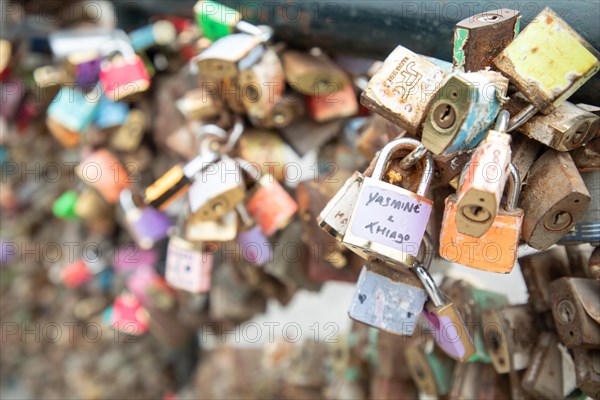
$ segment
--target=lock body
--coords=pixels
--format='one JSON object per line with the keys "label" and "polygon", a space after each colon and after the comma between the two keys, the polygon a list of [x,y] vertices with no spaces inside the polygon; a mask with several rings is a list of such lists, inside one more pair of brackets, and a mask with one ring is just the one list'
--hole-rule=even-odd
{"label": "lock body", "polygon": [[472,71],[479,71],[492,66],[492,60],[518,35],[520,30],[521,16],[519,11],[507,9],[499,9],[470,16],[455,25],[453,40],[453,66],[455,70]]}
{"label": "lock body", "polygon": [[331,199],[323,209],[317,219],[319,226],[330,235],[339,240],[345,236],[352,213],[357,203],[359,193],[365,179],[364,175],[359,172],[354,172],[352,176],[346,180],[344,184],[336,194]]}
{"label": "lock body", "polygon": [[558,335],[562,343],[569,348],[580,347],[595,349],[600,349],[600,282],[592,279],[565,277],[554,281],[549,285],[551,296],[552,312]]}
{"label": "lock body", "polygon": [[93,121],[98,110],[99,103],[98,99],[90,98],[76,88],[71,88],[63,87],[57,94],[47,111],[47,124],[50,131],[65,147],[73,147],[79,144],[81,135],[89,126]]}
{"label": "lock body", "polygon": [[262,174],[269,174],[279,181],[285,180],[285,167],[286,163],[285,144],[279,135],[272,131],[266,130],[249,130],[244,132],[239,141],[239,147],[240,157],[246,160],[252,160],[252,164],[259,168]]}
{"label": "lock body", "polygon": [[214,95],[203,89],[194,89],[185,93],[184,96],[176,101],[176,107],[187,120],[204,120],[216,117],[223,111],[222,105],[219,102]]}
{"label": "lock body", "polygon": [[449,392],[455,363],[453,360],[438,352],[431,339],[426,339],[415,345],[408,347],[406,351],[406,363],[413,381],[419,390],[419,393],[431,397],[439,397],[444,396]]}
{"label": "lock body", "polygon": [[531,168],[519,203],[525,212],[523,223],[523,238],[531,247],[542,250],[546,249],[560,240],[584,216],[591,199],[590,194],[569,153],[560,153],[554,150],[548,150],[537,160]]}
{"label": "lock body", "polygon": [[282,61],[285,73],[285,77],[288,85],[296,91],[308,96],[318,96],[327,93],[334,93],[341,90],[350,84],[349,80],[344,71],[326,56],[323,54],[316,56],[308,53],[295,50],[287,50],[282,55]]}
{"label": "lock body", "polygon": [[248,198],[246,206],[249,213],[261,228],[265,235],[271,236],[278,230],[288,225],[298,210],[298,205],[273,176],[266,174],[259,179]]}
{"label": "lock body", "polygon": [[523,220],[523,210],[517,209],[511,212],[502,210],[497,214],[488,230],[480,237],[475,237],[463,234],[458,230],[457,223],[458,206],[455,195],[450,195],[445,202],[445,208],[441,231],[439,252],[442,257],[450,261],[474,268],[499,273],[510,273],[515,265]]}
{"label": "lock body", "polygon": [[139,147],[144,135],[146,119],[143,112],[138,109],[131,109],[128,113],[122,125],[115,128],[110,137],[109,141],[110,147],[118,151],[129,152],[133,152]]}
{"label": "lock body", "polygon": [[240,168],[234,160],[227,158],[219,161],[213,164],[206,169],[197,177],[188,190],[188,196],[190,205],[190,209],[193,214],[193,218],[200,220],[213,220],[232,210],[238,204],[244,199],[246,191]]}
{"label": "lock body", "polygon": [[139,56],[135,55],[128,59],[121,56],[115,56],[109,61],[102,62],[99,78],[106,96],[113,101],[122,101],[131,100],[134,95],[146,91],[150,86],[151,81],[143,61]]}
{"label": "lock body", "polygon": [[476,237],[482,237],[492,225],[500,207],[500,202],[508,176],[511,155],[510,142],[511,138],[508,134],[491,129],[488,136],[475,150],[466,170],[461,177],[457,201],[456,225],[459,232],[465,235]]}
{"label": "lock body", "polygon": [[104,316],[109,318],[110,326],[130,335],[142,335],[147,332],[149,325],[148,315],[146,311],[142,306],[137,298],[133,294],[125,293],[116,297],[112,306],[107,310],[107,314]]}
{"label": "lock body", "polygon": [[196,61],[200,73],[203,77],[216,80],[238,78],[240,71],[250,67],[260,60],[264,52],[264,47],[258,37],[253,35],[242,33],[237,33],[226,36],[216,41],[209,47],[197,56]]}
{"label": "lock body", "polygon": [[354,116],[358,111],[358,101],[352,85],[348,85],[336,91],[331,92],[326,90],[318,95],[306,97],[307,112],[313,120],[317,122],[324,122],[336,119]]}
{"label": "lock body", "polygon": [[199,220],[192,217],[186,222],[185,231],[185,239],[192,242],[226,242],[235,239],[238,229],[238,220],[235,211],[231,211],[214,220]]}
{"label": "lock body", "polygon": [[471,362],[467,363],[457,363],[454,368],[451,387],[447,398],[454,399],[470,399],[493,400],[503,398],[510,398],[510,387],[508,375],[498,375],[492,365],[482,363]]}
{"label": "lock body", "polygon": [[[600,118],[592,113],[585,110],[568,101],[565,101],[558,106],[548,115],[539,114],[534,116],[516,129],[521,133],[558,151],[570,151],[580,147],[596,137],[598,128],[600,125]],[[514,96],[508,104],[509,110],[516,112],[526,106],[527,102],[523,96]]]}
{"label": "lock body", "polygon": [[83,90],[87,90],[98,82],[102,60],[97,51],[91,50],[93,51],[87,51],[77,52],[69,54],[65,61],[67,69],[75,79],[75,83],[77,87]]}
{"label": "lock body", "polygon": [[128,229],[136,243],[143,249],[147,249],[151,248],[159,241],[167,237],[168,230],[172,225],[170,218],[164,213],[151,207],[144,207],[125,211],[125,218]]}
{"label": "lock body", "polygon": [[472,338],[456,306],[451,303],[436,307],[428,301],[423,313],[430,326],[434,332],[434,339],[437,345],[449,356],[457,361],[464,362],[471,358],[476,352]]}
{"label": "lock body", "polygon": [[266,118],[270,113],[276,103],[283,95],[285,88],[285,77],[282,64],[275,50],[271,49],[266,49],[260,60],[255,64],[249,68],[242,70],[239,75],[239,83],[241,87],[242,96],[241,100],[248,114],[254,118],[261,119]]}
{"label": "lock body", "polygon": [[422,124],[429,110],[431,102],[441,85],[446,75],[444,71],[425,58],[414,53],[402,46],[398,46],[386,59],[379,71],[375,74],[361,95],[360,102],[368,108],[400,126],[413,135],[419,133]]}
{"label": "lock body", "polygon": [[169,240],[167,249],[165,278],[168,284],[173,287],[193,293],[204,293],[209,291],[211,286],[211,277],[213,262],[213,254],[208,252],[204,252],[201,244],[192,243],[180,237],[172,236]]}
{"label": "lock body", "polygon": [[572,350],[574,359],[576,376],[576,383],[578,388],[584,393],[592,398],[596,398],[600,397],[600,350],[588,350],[581,348],[575,348]]}
{"label": "lock body", "polygon": [[583,216],[573,227],[568,233],[559,240],[559,244],[568,244],[591,243],[597,246],[600,242],[600,172],[596,170],[589,172],[582,172],[581,176],[591,196],[590,202]]}
{"label": "lock body", "polygon": [[[496,57],[493,62],[496,68],[511,80],[517,87],[538,110],[547,115],[575,92],[584,83],[600,69],[599,53],[557,15],[551,9],[547,7]],[[547,68],[550,64],[556,67]]]}
{"label": "lock body", "polygon": [[432,100],[431,111],[427,115],[423,129],[422,142],[433,154],[450,153],[473,148],[478,145],[487,133],[488,129],[498,114],[506,96],[508,88],[508,80],[499,73],[494,71],[485,70],[471,73],[457,72],[447,77],[440,89]]}
{"label": "lock body", "polygon": [[105,129],[117,127],[123,125],[127,118],[129,112],[129,108],[127,104],[120,102],[114,102],[103,96],[100,101],[94,123],[99,129]]}
{"label": "lock body", "polygon": [[264,235],[260,226],[255,226],[247,230],[241,232],[236,236],[240,247],[240,250],[245,259],[252,264],[259,266],[262,266],[268,263],[273,257],[273,251],[270,243],[267,237]]}
{"label": "lock body", "polygon": [[178,198],[186,192],[191,184],[191,180],[184,174],[183,165],[178,164],[170,169],[145,190],[145,203],[161,210],[166,209],[171,202]]}
{"label": "lock body", "polygon": [[348,313],[352,319],[392,334],[409,336],[413,334],[427,298],[427,294],[418,278],[408,271],[399,271],[386,266],[382,263],[374,260],[369,262],[363,268],[359,277]]}
{"label": "lock body", "polygon": [[98,191],[109,204],[114,204],[118,201],[120,192],[124,189],[128,187],[131,181],[128,173],[117,158],[106,149],[100,149],[88,156],[76,167],[75,171],[79,177],[81,179]]}
{"label": "lock body", "polygon": [[300,118],[305,112],[305,105],[303,99],[300,94],[289,90],[285,95],[275,99],[272,108],[265,113],[263,113],[261,117],[257,117],[254,113],[248,113],[248,116],[253,126],[260,128],[275,128],[279,129],[284,128]]}
{"label": "lock body", "polygon": [[206,0],[199,0],[194,7],[194,12],[196,17],[196,21],[202,32],[203,36],[212,41],[217,40],[230,34],[234,31],[237,22],[241,20],[241,14],[234,9],[214,1]]}

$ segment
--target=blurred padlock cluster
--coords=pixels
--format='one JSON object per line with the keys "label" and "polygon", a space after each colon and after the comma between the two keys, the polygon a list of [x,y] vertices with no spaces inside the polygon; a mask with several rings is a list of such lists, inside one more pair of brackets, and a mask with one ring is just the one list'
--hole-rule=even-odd
{"label": "blurred padlock cluster", "polygon": [[[600,53],[548,7],[522,30],[519,10],[501,9],[471,16],[457,23],[452,37],[439,38],[453,48],[453,62],[431,58],[399,45],[383,61],[314,49],[291,48],[267,26],[245,22],[240,12],[212,0],[201,0],[189,11],[190,17],[157,15],[124,31],[104,3],[102,18],[89,18],[85,2],[59,6],[63,18],[40,18],[33,6],[11,3],[0,41],[0,118],[1,206],[0,246],[2,305],[2,377],[6,387],[24,388],[28,396],[98,398],[372,398],[500,398],[571,399],[600,398],[600,105],[570,103],[568,98],[600,69]],[[353,328],[325,340],[277,341],[251,350],[228,345],[205,346],[202,336],[209,327],[215,340],[267,311],[268,302],[288,305],[300,291],[318,292],[330,281],[356,285],[348,309]],[[467,276],[471,268],[495,274],[522,274],[530,299],[523,305]],[[462,265],[464,274],[448,273],[450,263]]]}

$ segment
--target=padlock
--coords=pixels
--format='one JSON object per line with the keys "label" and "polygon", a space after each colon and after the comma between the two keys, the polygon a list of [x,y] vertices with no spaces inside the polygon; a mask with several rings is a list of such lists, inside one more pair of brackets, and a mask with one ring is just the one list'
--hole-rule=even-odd
{"label": "padlock", "polygon": [[156,272],[153,266],[141,265],[127,278],[127,289],[133,293],[140,302],[142,306],[147,307],[147,306],[164,310],[169,310],[173,308],[176,301],[174,292],[166,283],[162,277]]}
{"label": "padlock", "polygon": [[600,245],[593,250],[589,260],[589,265],[588,265],[590,273],[595,279],[600,281]]}
{"label": "padlock", "polygon": [[568,245],[564,246],[567,255],[568,263],[571,272],[569,276],[583,278],[596,278],[592,268],[593,248],[587,245],[580,245],[576,244],[574,245]]}
{"label": "padlock", "polygon": [[425,58],[416,54],[402,46],[398,46],[387,58],[380,69],[369,82],[360,99],[361,104],[391,121],[399,125],[411,135],[415,135],[420,132],[424,119],[429,111],[431,102],[446,75],[443,70]]}
{"label": "padlock", "polygon": [[104,96],[102,96],[99,103],[94,123],[99,129],[105,129],[117,127],[123,125],[127,118],[129,112],[129,108],[127,104],[120,102],[114,102]]}
{"label": "padlock", "polygon": [[[592,113],[585,110],[568,101],[564,101],[551,112],[547,115],[539,114],[532,117],[517,128],[517,131],[558,151],[571,151],[584,145],[590,140],[595,138],[597,134],[597,127],[600,123],[600,118]],[[511,113],[527,107],[527,101],[522,95],[517,95],[512,97],[508,104],[508,109]]]}
{"label": "padlock", "polygon": [[273,106],[262,118],[258,118],[254,115],[249,113],[248,117],[253,126],[257,128],[275,128],[279,129],[284,128],[304,115],[305,111],[305,105],[303,96],[291,90],[287,90],[284,95],[274,100]]}
{"label": "padlock", "polygon": [[446,200],[441,234],[439,251],[441,256],[446,259],[469,267],[499,273],[510,273],[514,267],[518,252],[518,247],[523,223],[524,213],[522,209],[516,207],[520,193],[520,180],[516,169],[511,163],[510,170],[510,190],[507,199],[506,207],[495,216],[489,229],[481,237],[474,237],[460,232],[458,226],[459,206],[455,195],[448,196]]}
{"label": "padlock", "polygon": [[560,400],[566,398],[576,387],[575,366],[572,358],[568,351],[559,342],[557,338],[554,334],[548,332],[544,332],[539,336],[539,341],[533,352],[530,364],[522,379],[522,386],[525,391],[534,398],[539,398],[555,400]]}
{"label": "padlock", "polygon": [[87,188],[82,190],[78,197],[74,208],[74,212],[77,217],[87,221],[91,221],[110,218],[112,214],[112,208],[97,191],[91,188]]}
{"label": "padlock", "polygon": [[185,93],[184,96],[176,101],[177,108],[187,120],[204,120],[213,118],[219,115],[223,111],[222,106],[215,97],[203,89],[194,89]]}
{"label": "padlock", "polygon": [[198,220],[195,218],[188,218],[185,225],[184,232],[185,239],[194,242],[226,242],[235,239],[238,232],[238,219],[235,211],[229,211],[229,212],[214,220]]}
{"label": "padlock", "polygon": [[[509,173],[509,167],[511,156],[511,150],[510,146],[511,136],[505,133],[508,123],[508,113],[504,110],[499,113],[495,128],[490,130],[486,138],[475,150],[466,170],[462,174],[459,185],[459,190],[456,201],[457,211],[455,218],[458,232],[474,237],[482,237],[492,225],[498,213],[503,192]],[[519,178],[513,182],[521,182]],[[516,185],[513,190],[519,189]],[[512,205],[517,205],[515,200]]]}
{"label": "padlock", "polygon": [[508,79],[494,71],[485,70],[477,72],[456,72],[450,75],[445,79],[436,95],[432,98],[430,111],[425,119],[421,141],[433,154],[451,153],[476,147],[483,139],[507,98]]}
{"label": "padlock", "polygon": [[117,158],[106,149],[99,149],[85,158],[74,170],[80,179],[98,191],[109,204],[116,204],[119,199],[119,195],[122,190],[128,187],[131,182],[128,173]]}
{"label": "padlock", "polygon": [[50,65],[39,67],[33,70],[33,78],[37,90],[39,90],[36,99],[42,104],[49,104],[56,96],[61,87],[69,82],[69,77],[65,69],[61,66],[55,66]]}
{"label": "padlock", "polygon": [[508,9],[498,9],[477,14],[464,19],[455,25],[453,39],[453,69],[468,72],[480,71],[492,66],[492,60],[518,35],[520,30],[521,16],[519,11]]}
{"label": "padlock", "polygon": [[142,306],[137,298],[133,294],[125,292],[116,297],[112,306],[105,311],[104,318],[111,327],[128,335],[139,336],[147,332],[149,325],[148,315],[146,310]]}
{"label": "padlock", "polygon": [[374,258],[369,260],[360,273],[348,312],[349,317],[356,321],[396,335],[411,336],[415,332],[417,321],[420,316],[427,298],[427,294],[420,280],[412,272],[390,267],[380,260]]}
{"label": "padlock", "polygon": [[600,137],[590,140],[586,145],[579,148],[571,152],[571,155],[577,167],[580,172],[589,172],[600,169]]}
{"label": "padlock", "polygon": [[213,264],[213,253],[205,251],[203,244],[193,243],[175,234],[170,236],[167,251],[166,260],[165,279],[170,286],[193,293],[204,293],[209,291],[211,287],[211,280]]}
{"label": "padlock", "polygon": [[457,363],[454,368],[451,386],[447,397],[452,400],[467,400],[471,399],[490,400],[505,398],[510,398],[510,392],[508,376],[497,374],[493,366],[489,364],[474,362]]}
{"label": "padlock", "polygon": [[240,71],[239,78],[239,83],[241,87],[241,100],[248,114],[253,118],[262,119],[269,115],[277,102],[284,95],[285,85],[285,77],[282,64],[275,50],[271,48],[267,48],[259,61],[248,68]]}
{"label": "padlock", "polygon": [[557,242],[572,229],[574,225],[582,219],[591,200],[590,194],[569,153],[549,149],[534,163],[529,172],[525,186],[520,199],[520,204],[525,213],[523,221],[523,237],[529,246],[539,250],[544,250]]}
{"label": "padlock", "polygon": [[134,200],[133,193],[128,188],[121,191],[119,198],[121,206],[124,212],[125,224],[129,232],[136,243],[140,248],[145,249],[151,248],[159,241],[167,237],[168,230],[172,225],[170,218],[165,213],[148,206],[139,207]]}
{"label": "padlock", "polygon": [[531,167],[538,157],[543,147],[542,144],[524,135],[514,135],[511,144],[511,162],[515,167],[519,173],[521,186],[525,181],[531,168]]}
{"label": "padlock", "polygon": [[99,96],[89,96],[75,88],[63,87],[57,94],[53,100],[47,111],[47,118],[46,122],[49,130],[65,147],[74,147],[80,142],[81,134],[85,132],[94,119],[99,105]]}
{"label": "padlock", "polygon": [[144,197],[145,203],[163,211],[169,204],[187,192],[193,180],[194,176],[216,160],[214,153],[208,154],[200,154],[186,164],[178,164],[170,169],[145,190]]}
{"label": "padlock", "polygon": [[315,122],[324,122],[336,119],[350,117],[354,116],[358,111],[358,104],[357,97],[351,84],[348,85],[335,91],[330,91],[327,89],[317,95],[311,96],[306,96],[306,106],[309,115]]}
{"label": "padlock", "polygon": [[168,19],[163,19],[153,23],[134,30],[129,33],[129,37],[132,46],[135,51],[138,52],[142,51],[154,46],[161,46],[168,45],[175,41],[177,36],[177,32],[175,26]]}
{"label": "padlock", "polygon": [[67,287],[72,288],[80,286],[92,280],[96,276],[106,270],[108,266],[106,260],[99,253],[94,250],[91,255],[88,255],[78,259],[64,266],[60,272],[62,282]]}
{"label": "padlock", "polygon": [[435,166],[434,178],[432,184],[432,188],[445,187],[449,185],[451,181],[457,177],[465,167],[470,160],[474,150],[466,151],[449,154],[444,154],[434,155],[433,158]]}
{"label": "padlock", "polygon": [[212,41],[214,41],[233,33],[236,25],[242,18],[241,14],[234,9],[210,0],[199,0],[194,7],[194,12],[196,17],[196,21],[202,32],[203,36]]}
{"label": "padlock", "polygon": [[476,350],[472,339],[468,329],[462,318],[458,309],[446,296],[437,285],[427,270],[420,263],[416,263],[410,268],[421,281],[428,294],[429,298],[423,313],[430,326],[433,331],[434,340],[441,350],[451,358],[460,362],[465,362],[475,354]]}
{"label": "padlock", "polygon": [[73,190],[68,190],[61,195],[52,205],[52,211],[55,216],[59,218],[66,219],[76,219],[77,217],[75,210],[76,205],[79,197],[77,192]]}
{"label": "padlock", "polygon": [[593,279],[564,277],[551,282],[549,288],[552,307],[552,312],[558,335],[562,343],[569,348],[580,347],[595,349],[600,349],[600,282]]}
{"label": "padlock", "polygon": [[585,394],[594,399],[600,398],[600,350],[592,350],[580,348],[574,348],[572,351],[575,365],[576,381],[577,387]]}
{"label": "padlock", "polygon": [[422,161],[421,178],[417,192],[415,193],[381,180],[384,176],[388,165],[397,151],[407,148],[413,150],[420,146],[419,142],[413,139],[403,138],[391,142],[383,148],[378,157],[372,177],[365,177],[362,184],[344,236],[341,242],[352,250],[358,249],[359,254],[364,253],[394,263],[401,263],[410,266],[418,252],[431,212],[433,203],[427,196],[429,184],[433,176],[433,164],[431,156],[428,152]]}
{"label": "padlock", "polygon": [[317,123],[307,118],[301,118],[280,129],[281,135],[297,154],[302,157],[311,151],[322,147],[339,133],[343,124],[343,120],[336,120],[324,123]]}
{"label": "padlock", "polygon": [[286,80],[289,86],[296,91],[305,95],[316,96],[330,93],[334,93],[348,86],[350,82],[345,72],[324,54],[314,54],[293,50],[285,50],[282,55],[282,59]]}
{"label": "padlock", "polygon": [[192,217],[199,221],[204,221],[217,219],[233,209],[244,199],[246,192],[244,181],[240,167],[236,161],[223,155],[222,158],[208,167],[201,173],[196,176],[188,191],[188,196]]}
{"label": "padlock", "polygon": [[124,122],[121,126],[116,127],[111,134],[109,141],[110,147],[117,151],[132,152],[138,149],[143,138],[145,130],[146,120],[144,113],[138,109],[130,109]]}
{"label": "padlock", "polygon": [[255,224],[254,220],[251,218],[246,209],[242,204],[237,204],[236,209],[242,223],[242,227],[237,235],[237,242],[239,246],[239,250],[246,261],[257,266],[262,266],[273,259],[273,251],[270,243],[268,239],[264,234],[261,227]]}
{"label": "padlock", "polygon": [[[546,115],[550,113],[572,94],[600,69],[599,53],[579,35],[551,9],[546,6],[535,18],[493,61],[496,68],[511,80],[515,85],[527,98],[534,108]],[[552,64],[552,68],[546,67]]]}
{"label": "padlock", "polygon": [[99,76],[99,80],[105,93],[108,98],[114,101],[123,101],[132,100],[134,95],[144,92],[150,87],[151,80],[143,60],[134,51],[130,44],[126,41],[117,39],[112,42],[107,42],[101,53],[105,56],[109,56],[116,50],[118,54],[104,60],[101,65]]}
{"label": "padlock", "polygon": [[537,315],[531,312],[527,305],[513,305],[484,311],[481,315],[481,322],[483,329],[485,342],[497,373],[502,374],[525,369],[529,366],[534,346],[538,342],[540,322]]}
{"label": "padlock", "polygon": [[596,247],[600,242],[600,172],[597,170],[583,173],[580,174],[591,196],[590,202],[584,214],[581,218],[566,235],[561,238],[558,243],[568,245],[568,244],[591,243]]}
{"label": "padlock", "polygon": [[438,398],[444,396],[449,392],[450,388],[453,370],[455,366],[454,360],[440,353],[431,338],[424,337],[406,349],[406,364],[411,376],[421,395],[433,398]]}
{"label": "padlock", "polygon": [[539,312],[543,312],[551,310],[549,284],[553,281],[560,278],[571,276],[571,271],[564,249],[558,248],[553,248],[544,252],[528,255],[524,257],[520,257],[518,260],[528,292],[528,302],[534,311]]}
{"label": "padlock", "polygon": [[91,87],[95,86],[99,79],[102,58],[97,50],[88,50],[86,51],[82,51],[70,53],[66,58],[64,63],[67,71],[74,79],[76,86],[82,90],[86,91]]}
{"label": "padlock", "polygon": [[259,168],[262,174],[269,174],[279,181],[283,181],[285,178],[286,160],[285,144],[279,135],[273,131],[248,129],[250,130],[245,131],[239,142],[239,156],[245,160],[251,160],[252,165]]}
{"label": "padlock", "polygon": [[212,45],[198,55],[195,59],[200,75],[211,80],[218,80],[235,78],[239,77],[240,71],[249,68],[260,60],[265,50],[265,49],[259,37],[254,35],[243,33],[237,33],[223,37],[212,43]]}

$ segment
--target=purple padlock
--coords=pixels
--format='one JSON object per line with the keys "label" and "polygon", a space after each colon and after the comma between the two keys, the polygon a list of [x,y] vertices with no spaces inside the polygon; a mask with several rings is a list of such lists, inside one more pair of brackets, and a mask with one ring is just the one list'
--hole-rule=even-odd
{"label": "purple padlock", "polygon": [[91,87],[96,85],[99,79],[100,66],[103,60],[101,57],[93,57],[95,58],[84,60],[78,60],[74,61],[75,77],[77,87],[83,90],[87,90]]}
{"label": "purple padlock", "polygon": [[138,208],[134,202],[131,191],[125,188],[120,195],[120,203],[124,210],[127,228],[136,243],[143,249],[149,249],[153,247],[155,243],[167,237],[169,228],[172,226],[172,221],[166,214],[152,207],[148,207]]}
{"label": "purple padlock", "polygon": [[132,243],[122,247],[117,250],[114,255],[113,266],[118,273],[127,274],[133,272],[139,268],[150,267],[154,266],[158,260],[158,256],[155,250],[151,249],[145,250],[140,248],[136,244]]}
{"label": "purple padlock", "polygon": [[257,225],[247,230],[243,231],[238,234],[238,242],[240,246],[241,253],[248,262],[258,266],[263,266],[272,260],[272,248],[268,238],[263,234],[261,227]]}

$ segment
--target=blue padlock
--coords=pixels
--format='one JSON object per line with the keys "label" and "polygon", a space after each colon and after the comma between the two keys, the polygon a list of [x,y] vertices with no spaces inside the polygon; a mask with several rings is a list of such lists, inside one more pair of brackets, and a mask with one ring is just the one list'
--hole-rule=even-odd
{"label": "blue padlock", "polygon": [[63,87],[57,94],[48,108],[46,121],[49,129],[54,136],[66,147],[74,147],[79,143],[81,133],[87,129],[95,118],[98,108],[100,97],[98,89],[86,94],[76,88],[68,87]]}
{"label": "blue padlock", "polygon": [[424,123],[422,138],[422,144],[434,154],[449,154],[459,151],[474,148],[482,141],[492,123],[496,118],[502,106],[507,99],[508,79],[498,72],[487,70],[466,73],[458,71],[448,76],[435,96],[432,101],[430,111]]}
{"label": "blue padlock", "polygon": [[142,51],[156,45],[166,45],[176,40],[177,32],[173,24],[166,20],[160,20],[155,23],[139,28],[129,33],[129,37],[132,46],[136,52]]}
{"label": "blue padlock", "polygon": [[128,117],[129,107],[126,103],[120,102],[114,102],[103,95],[100,101],[94,124],[101,129],[105,129],[117,127],[123,125]]}

